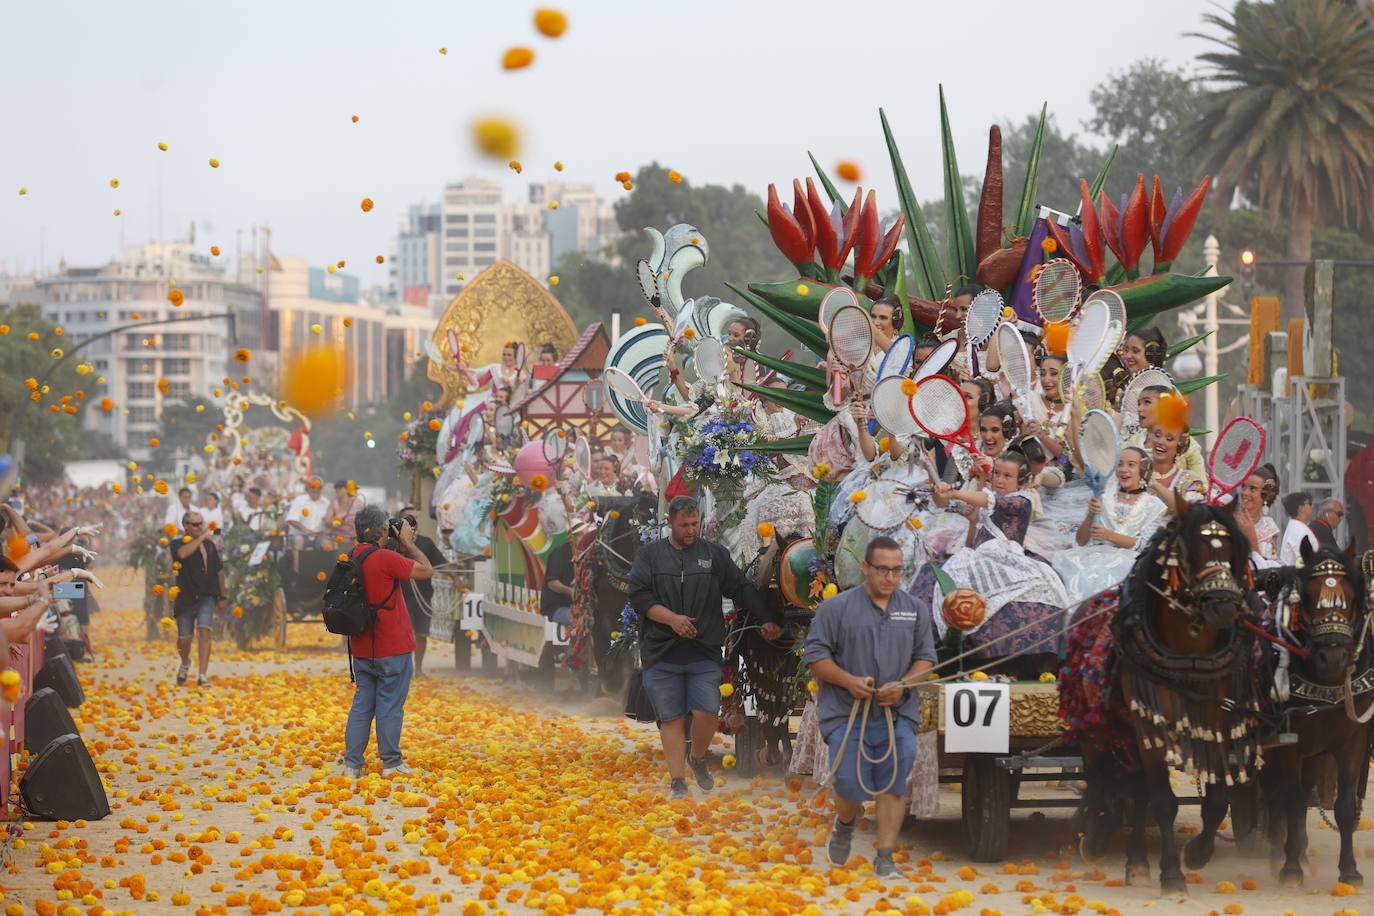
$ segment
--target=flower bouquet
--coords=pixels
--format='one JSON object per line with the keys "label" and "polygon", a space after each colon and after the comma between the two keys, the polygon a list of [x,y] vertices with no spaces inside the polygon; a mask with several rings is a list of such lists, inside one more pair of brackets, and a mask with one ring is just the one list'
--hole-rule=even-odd
{"label": "flower bouquet", "polygon": [[691,486],[719,488],[724,483],[731,489],[738,489],[751,474],[766,474],[771,469],[765,455],[756,450],[765,440],[753,422],[748,405],[741,400],[731,398],[713,405],[702,415],[689,424],[681,423],[677,440],[677,456],[685,466],[684,477]]}

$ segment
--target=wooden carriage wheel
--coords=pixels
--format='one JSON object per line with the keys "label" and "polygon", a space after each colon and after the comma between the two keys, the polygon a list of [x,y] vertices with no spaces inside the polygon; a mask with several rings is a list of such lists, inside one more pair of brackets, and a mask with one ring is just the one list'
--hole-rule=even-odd
{"label": "wooden carriage wheel", "polygon": [[273,592],[272,615],[272,622],[269,632],[274,628],[276,632],[276,648],[285,649],[287,642],[287,623],[286,600],[284,589],[280,586]]}
{"label": "wooden carriage wheel", "polygon": [[997,766],[997,756],[992,754],[969,753],[964,756],[962,791],[962,820],[969,847],[969,858],[979,862],[995,862],[1004,858],[1009,836],[1011,804],[1016,794],[1016,774]]}

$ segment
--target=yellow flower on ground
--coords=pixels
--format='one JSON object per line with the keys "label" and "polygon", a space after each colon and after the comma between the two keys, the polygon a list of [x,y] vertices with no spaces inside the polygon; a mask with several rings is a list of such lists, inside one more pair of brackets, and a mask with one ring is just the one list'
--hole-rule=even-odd
{"label": "yellow flower on ground", "polygon": [[736,765],[737,761],[736,756],[729,754],[722,756],[721,764],[724,769],[731,769]]}

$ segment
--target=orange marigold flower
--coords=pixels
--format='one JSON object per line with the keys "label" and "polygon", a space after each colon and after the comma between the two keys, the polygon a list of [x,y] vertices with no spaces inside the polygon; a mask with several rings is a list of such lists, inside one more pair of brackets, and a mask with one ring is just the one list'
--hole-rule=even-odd
{"label": "orange marigold flower", "polygon": [[502,57],[502,67],[507,70],[513,70],[525,68],[532,64],[534,59],[534,53],[532,49],[522,46],[515,46],[506,50]]}
{"label": "orange marigold flower", "polygon": [[549,480],[544,474],[536,474],[532,476],[530,483],[531,488],[537,492],[542,492],[549,486]]}
{"label": "orange marigold flower", "polygon": [[851,182],[858,182],[861,178],[862,173],[858,164],[851,160],[842,160],[835,165],[836,174],[842,179]]}
{"label": "orange marigold flower", "polygon": [[542,35],[552,38],[560,37],[566,30],[568,24],[566,15],[561,11],[550,8],[541,8],[536,10],[533,17],[535,27]]}
{"label": "orange marigold flower", "polygon": [[360,206],[363,212],[369,212],[374,208],[375,204],[371,198],[366,197],[361,200]]}
{"label": "orange marigold flower", "polygon": [[179,289],[173,288],[168,292],[167,299],[174,307],[178,307],[182,306],[185,300],[185,294]]}
{"label": "orange marigold flower", "polygon": [[237,361],[246,363],[250,360],[251,354],[249,350],[245,348],[240,348],[235,351],[234,357]]}

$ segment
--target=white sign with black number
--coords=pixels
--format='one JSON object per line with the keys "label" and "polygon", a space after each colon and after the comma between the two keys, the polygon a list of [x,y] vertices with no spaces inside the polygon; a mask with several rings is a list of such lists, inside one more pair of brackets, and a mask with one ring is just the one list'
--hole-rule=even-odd
{"label": "white sign with black number", "polygon": [[973,752],[990,753],[1008,753],[1010,725],[1010,685],[982,682],[949,684],[943,687],[943,717],[945,740],[945,751],[951,753]]}
{"label": "white sign with black number", "polygon": [[482,605],[484,595],[471,592],[462,594],[462,611],[458,629],[463,632],[472,631],[480,631],[482,627],[483,614]]}
{"label": "white sign with black number", "polygon": [[570,644],[570,633],[568,628],[552,620],[548,620],[545,627],[546,641],[556,646],[566,646]]}

